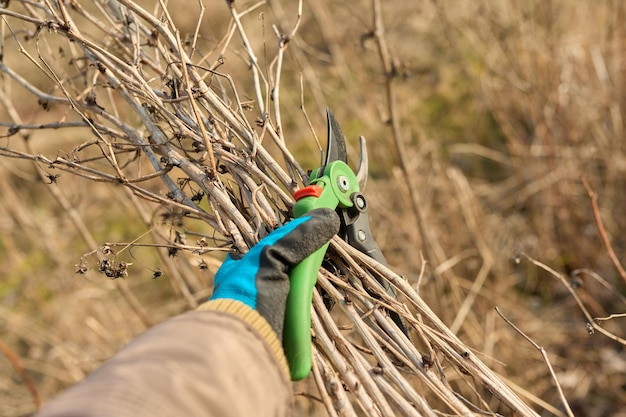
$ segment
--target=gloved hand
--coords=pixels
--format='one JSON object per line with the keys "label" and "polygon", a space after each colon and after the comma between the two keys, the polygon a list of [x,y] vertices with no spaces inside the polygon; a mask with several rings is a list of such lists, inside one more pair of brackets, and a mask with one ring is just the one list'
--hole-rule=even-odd
{"label": "gloved hand", "polygon": [[239,301],[258,311],[268,322],[277,335],[278,340],[282,340],[286,302],[290,286],[288,271],[326,243],[338,232],[340,224],[337,214],[332,209],[323,208],[314,210],[299,218],[295,219],[274,231],[263,239],[241,258],[237,259],[229,254],[215,275],[214,290],[211,300],[222,299],[230,299]]}

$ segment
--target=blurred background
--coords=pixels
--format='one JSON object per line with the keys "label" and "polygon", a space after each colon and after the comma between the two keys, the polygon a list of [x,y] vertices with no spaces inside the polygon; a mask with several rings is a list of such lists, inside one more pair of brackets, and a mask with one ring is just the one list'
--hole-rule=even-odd
{"label": "blurred background", "polygon": [[[588,331],[587,319],[563,282],[573,287],[592,318],[626,313],[626,280],[612,261],[598,227],[584,178],[597,197],[598,213],[617,259],[623,263],[626,251],[626,143],[624,134],[626,111],[626,4],[619,0],[489,1],[387,1],[381,4],[389,55],[381,56],[373,32],[375,28],[372,1],[305,0],[297,36],[289,42],[281,80],[281,101],[284,135],[289,147],[305,169],[319,166],[319,149],[301,109],[302,100],[319,138],[325,135],[324,107],[332,108],[350,144],[355,167],[359,134],[368,140],[370,175],[365,193],[369,197],[373,232],[391,265],[417,287],[432,309],[492,368],[496,370],[543,415],[564,415],[557,391],[541,354],[495,314],[495,306],[547,352],[568,402],[577,416],[626,416],[626,317],[616,317],[600,323],[614,338]],[[128,277],[112,281],[92,268],[79,275],[84,266],[94,267],[93,250],[102,245],[136,240],[161,244],[179,228],[157,205],[139,199],[120,186],[75,177],[26,160],[0,157],[0,343],[6,356],[0,356],[0,416],[24,416],[36,409],[26,383],[6,354],[15,353],[43,400],[79,380],[146,327],[182,311],[206,297],[222,255],[172,254],[166,249],[146,246],[127,253]],[[237,37],[220,57],[218,46],[229,28],[230,16],[226,1],[205,0],[199,44],[210,61],[223,60],[217,71],[230,74],[243,102],[254,96],[246,59]],[[288,31],[296,22],[297,2],[271,0],[261,4],[237,2],[239,10],[255,6],[243,19],[261,67],[267,69],[277,49],[273,25]],[[32,130],[26,137],[10,135],[5,123],[0,132],[0,146],[53,157],[91,139],[89,130]],[[74,117],[65,111],[40,105],[5,76],[1,77],[0,121],[10,122],[16,111],[24,123],[48,123]],[[21,55],[9,29],[3,31],[3,62],[45,90],[53,85]],[[184,38],[193,36],[200,9],[197,1],[178,1],[170,10]],[[529,260],[527,256],[553,269],[561,278]],[[157,181],[151,187],[156,194],[167,192]],[[6,19],[4,27],[15,29],[16,20]],[[198,223],[196,232],[211,233]]]}

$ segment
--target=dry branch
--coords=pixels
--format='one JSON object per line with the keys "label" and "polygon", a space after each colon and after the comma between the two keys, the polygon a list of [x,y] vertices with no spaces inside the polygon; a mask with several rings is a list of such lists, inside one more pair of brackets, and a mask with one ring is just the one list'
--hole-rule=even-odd
{"label": "dry branch", "polygon": [[600,213],[597,200],[597,196],[591,187],[587,179],[583,176],[581,180],[589,196],[591,203],[594,217],[596,224],[604,245],[613,264],[619,273],[623,281],[626,283],[626,271],[620,262],[607,235]]}
{"label": "dry branch", "polygon": [[[13,143],[0,145],[0,156],[32,161],[43,172],[61,170],[95,181],[110,182],[126,188],[130,196],[143,198],[168,214],[173,235],[168,242],[159,241],[161,249],[208,253],[228,250],[244,252],[272,229],[291,219],[292,192],[306,180],[305,172],[290,151],[290,138],[285,136],[281,116],[281,74],[289,40],[296,35],[303,12],[300,2],[291,31],[285,32],[275,25],[276,53],[267,70],[261,65],[243,19],[256,5],[242,12],[228,1],[231,22],[222,40],[212,49],[200,37],[205,7],[199,2],[200,13],[188,41],[178,28],[164,2],[157,2],[152,13],[134,1],[35,2],[14,0],[0,14],[10,36],[4,39],[5,58],[0,65],[5,84],[19,87],[31,102],[51,111],[51,120],[39,124],[23,123],[16,98],[5,88],[3,102],[12,120],[5,122],[7,138],[28,140],[28,133],[78,129],[90,139],[52,157]],[[523,416],[537,415],[443,323],[407,281],[336,238],[330,253],[332,266],[320,272],[319,287],[336,307],[332,312],[318,291],[314,298],[315,363],[313,377],[329,415],[407,416],[451,414],[459,415],[507,413]],[[394,68],[385,40],[380,1],[374,0],[374,33],[384,70],[394,139],[405,175],[411,179],[395,109]],[[251,80],[239,86],[229,74],[216,71],[233,45],[234,32],[239,35]],[[102,272],[113,278],[125,276],[127,264],[117,263],[113,245],[98,246],[88,234],[84,237]],[[439,265],[442,257],[426,230],[415,184],[410,184],[413,207],[427,253],[435,253]],[[184,299],[190,308],[207,293],[187,278],[173,276]],[[403,317],[425,347],[420,348],[406,337],[384,313],[393,310]],[[122,284],[118,285],[146,326],[152,323],[133,294]],[[406,305],[388,295],[378,283],[378,279],[390,282],[407,301]],[[157,216],[142,214],[154,236],[159,236]],[[491,254],[480,248],[485,264],[479,286],[491,268]],[[184,243],[194,233],[205,237],[202,246]],[[467,221],[478,238],[471,212],[466,211]],[[254,98],[245,104],[240,98],[249,89]],[[337,324],[338,317],[350,324],[347,329]],[[124,248],[144,246],[130,242]],[[468,299],[465,314],[474,300]],[[74,226],[83,229],[79,218]],[[447,381],[452,374],[457,382]]]}
{"label": "dry branch", "polygon": [[540,352],[550,372],[550,374],[556,385],[559,395],[566,410],[568,416],[573,417],[574,415],[563,393],[562,387],[559,383],[552,365],[544,348],[539,345],[528,336],[513,323],[509,319],[504,316],[497,306],[495,309],[498,315],[510,326],[533,346],[537,350]]}
{"label": "dry branch", "polygon": [[35,385],[32,379],[29,375],[25,370],[18,356],[4,341],[0,339],[0,351],[9,361],[13,367],[25,383],[26,387],[30,393],[34,404],[37,410],[41,405],[41,400],[39,394]]}

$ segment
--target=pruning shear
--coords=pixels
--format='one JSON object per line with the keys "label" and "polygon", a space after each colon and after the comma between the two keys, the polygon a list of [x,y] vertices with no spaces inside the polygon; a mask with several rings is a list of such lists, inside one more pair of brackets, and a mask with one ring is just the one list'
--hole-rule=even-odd
{"label": "pruning shear", "polygon": [[[357,174],[347,164],[347,155],[345,139],[331,110],[327,109],[327,129],[328,139],[325,160],[320,167],[311,172],[308,184],[294,193],[295,203],[293,213],[295,217],[299,217],[314,209],[323,207],[336,209],[341,221],[340,236],[352,246],[385,265],[387,263],[371,232],[369,220],[367,199],[362,193],[366,183],[368,167],[365,139],[361,136],[360,140],[361,154]],[[287,300],[283,344],[290,370],[292,380],[301,380],[309,374],[312,365],[311,314],[312,292],[329,244],[326,244],[293,268],[290,272],[290,290]],[[397,313],[391,311],[391,317],[404,333],[408,334],[406,326]],[[395,289],[387,282],[379,281],[386,291],[395,298]]]}

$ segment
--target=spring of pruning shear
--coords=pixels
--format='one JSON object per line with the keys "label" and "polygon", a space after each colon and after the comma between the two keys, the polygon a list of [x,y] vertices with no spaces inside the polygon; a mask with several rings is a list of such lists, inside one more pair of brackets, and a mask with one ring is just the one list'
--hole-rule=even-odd
{"label": "spring of pruning shear", "polygon": [[[371,234],[367,200],[362,193],[366,183],[368,167],[365,139],[361,136],[360,141],[361,152],[359,167],[356,175],[347,164],[346,141],[331,110],[327,108],[328,139],[325,160],[320,167],[311,172],[308,184],[294,193],[295,203],[293,213],[295,217],[299,217],[314,209],[323,207],[335,209],[340,217],[341,225],[339,236],[355,248],[381,263],[387,265],[386,260]],[[301,380],[309,374],[312,364],[311,321],[311,308],[313,289],[329,244],[326,244],[290,270],[290,290],[287,300],[283,344],[290,370],[292,380]],[[405,324],[397,313],[391,311],[390,317],[404,333],[408,334]],[[388,282],[378,280],[387,293],[396,298],[396,291]]]}

